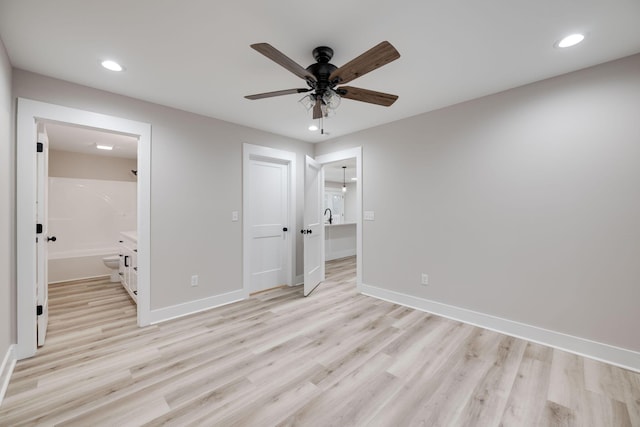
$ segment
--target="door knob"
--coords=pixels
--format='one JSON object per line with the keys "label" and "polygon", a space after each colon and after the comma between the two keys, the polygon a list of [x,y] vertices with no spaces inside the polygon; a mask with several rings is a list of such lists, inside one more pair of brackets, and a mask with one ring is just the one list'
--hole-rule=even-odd
{"label": "door knob", "polygon": [[306,230],[307,234],[312,234],[312,230],[311,229],[307,229],[309,230]]}
{"label": "door knob", "polygon": [[286,228],[285,226],[282,230],[283,232],[287,232],[288,230],[287,226]]}
{"label": "door knob", "polygon": [[54,242],[58,239],[54,236],[50,237],[47,237],[47,241],[52,241]]}

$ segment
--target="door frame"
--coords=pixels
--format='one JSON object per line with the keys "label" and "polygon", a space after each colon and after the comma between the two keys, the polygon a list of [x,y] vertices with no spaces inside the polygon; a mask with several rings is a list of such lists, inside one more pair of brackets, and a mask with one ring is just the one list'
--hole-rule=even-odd
{"label": "door frame", "polygon": [[138,165],[137,196],[138,214],[137,223],[139,255],[138,264],[140,268],[137,307],[137,326],[149,325],[150,313],[150,218],[151,125],[146,123],[18,97],[16,129],[16,241],[17,253],[16,257],[17,269],[17,334],[16,355],[19,360],[35,355],[37,348],[35,305],[36,301],[35,273],[36,263],[35,243],[36,235],[36,158],[37,122],[56,122],[130,135],[138,137]]}
{"label": "door frame", "polygon": [[[356,158],[356,209],[356,283],[358,292],[362,292],[362,255],[363,251],[362,244],[362,190],[363,186],[362,179],[362,146],[352,148],[315,156],[315,160],[323,165],[337,161]],[[323,271],[323,280],[325,279],[324,270]],[[324,260],[325,255],[323,251],[322,255]]]}
{"label": "door frame", "polygon": [[295,283],[296,259],[296,196],[296,153],[267,147],[244,143],[243,148],[243,210],[242,214],[243,224],[243,297],[248,298],[251,292],[250,287],[251,261],[251,245],[249,217],[250,213],[248,208],[251,195],[249,174],[250,160],[255,159],[287,165],[289,181],[288,186],[288,215],[289,243],[286,247],[286,257],[288,261],[287,284],[292,287]]}

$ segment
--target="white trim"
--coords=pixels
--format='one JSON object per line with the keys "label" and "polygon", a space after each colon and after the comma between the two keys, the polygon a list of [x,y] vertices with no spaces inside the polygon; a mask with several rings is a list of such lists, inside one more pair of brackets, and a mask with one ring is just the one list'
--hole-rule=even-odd
{"label": "white trim", "polygon": [[17,361],[15,353],[15,345],[11,344],[8,348],[2,363],[0,366],[0,405],[1,405],[5,394],[7,389],[14,369]]}
{"label": "white trim", "polygon": [[139,268],[137,321],[139,326],[149,325],[150,299],[150,218],[151,128],[150,124],[22,98],[18,98],[16,134],[16,206],[17,268],[17,333],[16,356],[19,360],[36,354],[36,317],[33,310],[36,305],[35,273],[36,269],[35,239],[36,207],[36,151],[34,147],[36,139],[36,121],[51,121],[121,133],[138,137],[138,231],[138,264]]}
{"label": "white trim", "polygon": [[362,255],[363,248],[362,241],[362,204],[363,196],[362,161],[362,147],[358,146],[353,148],[343,150],[316,156],[315,160],[320,163],[323,164],[346,159],[356,158],[356,210],[357,208],[356,217],[356,284],[358,291],[362,292],[362,270],[363,272]]}
{"label": "white trim", "polygon": [[640,373],[640,353],[630,350],[530,325],[425,299],[381,288],[363,284],[361,292],[366,295],[469,324],[558,349],[634,371]]}
{"label": "white trim", "polygon": [[243,300],[244,296],[243,289],[202,299],[183,303],[150,311],[150,318],[151,324],[154,324],[193,314]]}
{"label": "white trim", "polygon": [[274,160],[287,163],[289,179],[289,215],[287,228],[289,229],[290,243],[287,248],[289,264],[288,267],[289,273],[287,286],[296,283],[296,242],[297,234],[295,234],[297,213],[296,208],[296,154],[292,152],[267,147],[244,143],[243,148],[243,210],[242,214],[243,222],[243,286],[244,298],[248,298],[251,292],[250,287],[250,246],[251,242],[250,235],[250,228],[249,213],[247,207],[249,204],[249,163],[252,158],[260,158],[267,161]]}
{"label": "white trim", "polygon": [[304,281],[304,274],[295,276],[294,283],[293,281],[294,285],[292,286],[298,286],[303,285]]}

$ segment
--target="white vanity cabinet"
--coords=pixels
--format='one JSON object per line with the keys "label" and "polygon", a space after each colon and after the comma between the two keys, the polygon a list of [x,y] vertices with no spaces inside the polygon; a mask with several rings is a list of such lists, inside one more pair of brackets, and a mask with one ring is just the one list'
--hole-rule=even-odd
{"label": "white vanity cabinet", "polygon": [[133,300],[137,302],[137,233],[133,232],[122,232],[119,241],[119,254],[120,258],[119,273],[123,287],[125,288]]}

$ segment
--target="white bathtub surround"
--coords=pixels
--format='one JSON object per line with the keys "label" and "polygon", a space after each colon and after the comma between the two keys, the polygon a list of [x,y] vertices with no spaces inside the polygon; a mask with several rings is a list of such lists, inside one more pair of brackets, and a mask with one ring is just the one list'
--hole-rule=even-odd
{"label": "white bathtub surround", "polygon": [[133,182],[69,178],[49,177],[49,234],[57,237],[56,242],[49,245],[49,279],[51,283],[110,275],[111,270],[104,265],[103,257],[118,255],[119,232],[136,229],[137,213],[136,193],[137,195],[137,184]]}

